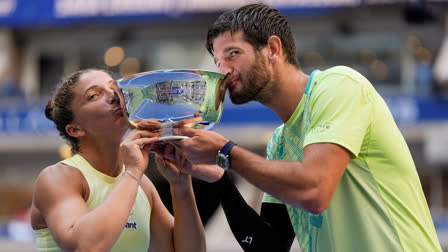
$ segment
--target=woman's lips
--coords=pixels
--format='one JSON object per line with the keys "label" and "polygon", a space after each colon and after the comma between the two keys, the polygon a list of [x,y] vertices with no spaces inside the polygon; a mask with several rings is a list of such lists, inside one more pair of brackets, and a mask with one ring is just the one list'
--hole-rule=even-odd
{"label": "woman's lips", "polygon": [[121,107],[117,107],[111,111],[113,112],[112,113],[115,115],[124,116],[123,113],[123,109],[122,111]]}

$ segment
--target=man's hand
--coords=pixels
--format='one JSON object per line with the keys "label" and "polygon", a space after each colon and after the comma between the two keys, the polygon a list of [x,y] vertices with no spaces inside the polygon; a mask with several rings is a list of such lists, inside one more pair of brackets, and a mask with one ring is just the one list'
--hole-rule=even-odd
{"label": "man's hand", "polygon": [[211,131],[199,130],[193,129],[186,127],[181,127],[179,128],[175,128],[176,134],[187,136],[190,137],[180,141],[176,144],[177,148],[180,148],[183,154],[189,159],[192,164],[216,164],[216,157],[220,149],[224,146],[227,141],[224,137],[215,132]]}

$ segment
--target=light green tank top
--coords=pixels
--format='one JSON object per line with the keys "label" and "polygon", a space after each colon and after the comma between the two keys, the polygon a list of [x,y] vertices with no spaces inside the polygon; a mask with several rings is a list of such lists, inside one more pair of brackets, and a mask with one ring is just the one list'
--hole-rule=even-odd
{"label": "light green tank top", "polygon": [[[126,224],[117,241],[110,251],[114,252],[123,251],[147,251],[149,246],[150,236],[149,226],[151,210],[149,202],[142,188],[139,185],[137,196]],[[89,196],[86,203],[89,210],[93,210],[102,203],[108,194],[120,179],[123,172],[117,177],[110,177],[96,170],[80,155],[75,155],[72,157],[64,160],[61,162],[80,170],[86,179],[90,190]],[[35,230],[36,242],[39,251],[53,252],[54,251],[61,251],[54,240],[48,228]],[[109,214],[113,215],[113,209],[111,209]]]}

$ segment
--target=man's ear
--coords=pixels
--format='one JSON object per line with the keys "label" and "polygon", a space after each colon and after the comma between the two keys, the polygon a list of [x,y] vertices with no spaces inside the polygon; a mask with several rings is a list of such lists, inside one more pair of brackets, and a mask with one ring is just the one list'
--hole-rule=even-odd
{"label": "man's ear", "polygon": [[79,137],[83,136],[85,135],[85,131],[78,125],[74,124],[70,124],[66,125],[65,129],[68,134],[69,135],[76,138]]}
{"label": "man's ear", "polygon": [[282,44],[280,38],[277,36],[274,35],[269,37],[267,42],[268,54],[268,59],[270,63],[272,63],[278,59],[281,53],[282,48]]}

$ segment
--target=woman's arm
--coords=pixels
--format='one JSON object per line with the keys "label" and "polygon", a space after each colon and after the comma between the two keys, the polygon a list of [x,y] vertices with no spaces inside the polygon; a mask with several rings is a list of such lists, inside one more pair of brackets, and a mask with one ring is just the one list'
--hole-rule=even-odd
{"label": "woman's arm", "polygon": [[169,181],[173,204],[174,219],[165,207],[162,202],[152,183],[148,180],[151,185],[146,187],[145,191],[149,191],[152,198],[151,237],[150,250],[157,251],[206,251],[205,238],[205,234],[201,220],[198,212],[194,195],[190,176],[182,173],[171,163],[163,160],[159,157],[156,157],[157,166],[164,177]]}
{"label": "woman's arm", "polygon": [[175,220],[175,225],[174,234],[176,251],[206,251],[205,234],[202,222],[199,215],[193,191],[191,178],[187,174],[188,178],[185,183],[179,184],[170,183],[170,187],[173,205],[173,209]]}
{"label": "woman's arm", "polygon": [[136,197],[138,182],[128,175],[124,175],[101,205],[89,212],[85,200],[82,195],[84,189],[81,182],[84,178],[82,174],[77,169],[61,164],[53,166],[46,168],[39,177],[36,183],[34,197],[34,202],[44,219],[51,233],[59,247],[64,251],[105,251],[111,248],[118,238],[125,224],[133,203]]}
{"label": "woman's arm", "polygon": [[46,168],[40,175],[36,183],[34,195],[34,202],[56,242],[64,251],[105,251],[110,249],[118,238],[126,222],[135,199],[140,178],[147,165],[147,158],[150,146],[140,149],[142,145],[154,143],[158,138],[149,138],[150,134],[133,130],[124,141],[120,148],[126,168],[125,173],[106,198],[97,208],[89,211],[85,202],[86,180],[78,170],[63,164],[59,164]]}

